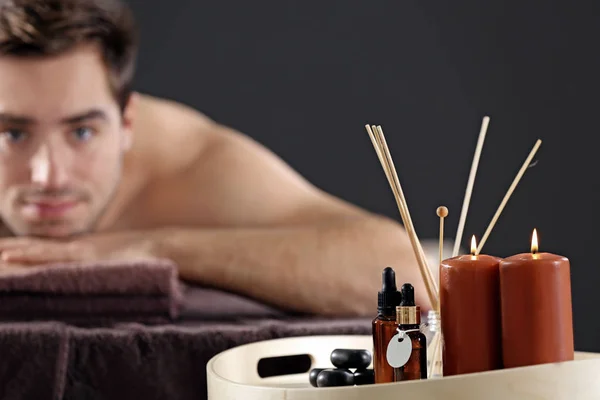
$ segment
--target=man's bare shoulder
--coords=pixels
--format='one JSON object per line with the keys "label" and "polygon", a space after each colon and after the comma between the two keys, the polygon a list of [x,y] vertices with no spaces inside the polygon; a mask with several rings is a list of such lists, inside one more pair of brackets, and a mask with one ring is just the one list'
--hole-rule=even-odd
{"label": "man's bare shoulder", "polygon": [[125,181],[134,182],[139,179],[143,181],[143,186],[130,197],[122,211],[128,216],[126,225],[138,227],[141,222],[153,226],[157,224],[180,224],[184,223],[217,224],[223,207],[224,193],[220,188],[228,181],[228,176],[237,171],[232,171],[231,164],[235,163],[236,156],[253,147],[258,147],[254,141],[242,134],[215,122],[200,112],[182,103],[141,94],[137,94],[134,130],[133,146],[126,158],[125,169]]}
{"label": "man's bare shoulder", "polygon": [[[152,167],[156,178],[175,177],[190,170],[205,171],[211,166],[228,166],[220,171],[224,173],[237,163],[244,162],[246,169],[265,162],[275,163],[280,167],[287,167],[267,149],[246,135],[214,121],[199,111],[181,103],[145,95],[139,95],[136,115],[133,152],[135,157],[144,161],[148,167]],[[217,177],[210,173],[211,177],[221,180],[223,176]]]}
{"label": "man's bare shoulder", "polygon": [[181,103],[166,99],[158,98],[138,93],[138,100],[136,106],[136,116],[134,134],[134,145],[132,149],[132,157],[143,163],[151,169],[152,176],[159,177],[171,175],[187,168],[197,160],[200,154],[211,142],[216,140],[219,135],[219,125],[199,111]]}
{"label": "man's bare shoulder", "polygon": [[140,97],[136,137],[134,144],[135,152],[140,159],[138,170],[145,167],[150,169],[145,188],[139,195],[140,200],[128,213],[134,224],[143,223],[148,226],[169,225],[252,226],[296,221],[321,220],[333,215],[355,215],[363,213],[355,207],[316,188],[274,153],[250,137],[211,120],[197,111],[183,105],[165,100],[144,96]]}

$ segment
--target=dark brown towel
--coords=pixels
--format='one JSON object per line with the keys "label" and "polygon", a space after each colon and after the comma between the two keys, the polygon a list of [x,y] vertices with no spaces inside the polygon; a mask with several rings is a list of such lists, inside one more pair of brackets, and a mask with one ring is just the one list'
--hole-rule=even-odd
{"label": "dark brown towel", "polygon": [[48,322],[38,322],[36,323],[0,324],[0,399],[23,400],[31,399],[42,400],[59,400],[63,399],[68,368],[69,342],[68,328],[64,324]]}
{"label": "dark brown towel", "polygon": [[[34,322],[19,324],[0,323],[0,399],[59,399],[63,400],[96,399],[121,399],[142,398],[146,400],[162,399],[199,400],[206,398],[206,364],[211,357],[229,348],[261,340],[295,336],[334,334],[371,334],[371,318],[339,319],[308,317],[299,318],[286,315],[281,318],[268,317],[281,312],[257,302],[243,297],[210,289],[194,288],[188,293],[194,297],[187,300],[188,314],[177,323],[160,326],[148,326],[136,323],[117,323],[108,328],[84,328],[55,323]],[[220,314],[228,321],[215,321],[215,317]],[[194,321],[193,316],[201,318]]]}
{"label": "dark brown towel", "polygon": [[19,269],[0,270],[0,320],[6,321],[37,320],[58,320],[84,324],[107,323],[117,321],[152,322],[167,322],[178,318],[182,301],[182,295],[177,275],[176,265],[168,260],[138,260],[136,261],[107,261],[91,263],[80,263],[58,264]]}
{"label": "dark brown towel", "polygon": [[226,291],[210,288],[188,283],[185,286],[182,309],[180,316],[180,321],[228,321],[253,318],[284,318],[290,315],[290,313],[246,296]]}
{"label": "dark brown towel", "polygon": [[[147,326],[136,324],[121,324],[110,329],[102,328],[93,329],[73,328],[71,334],[69,364],[65,387],[64,400],[87,399],[133,399],[156,400],[163,399],[198,400],[207,399],[206,364],[213,356],[227,349],[248,343],[277,338],[312,335],[370,334],[372,319],[339,319],[303,318],[288,320],[251,320],[234,323],[212,322],[186,322],[185,326],[178,325],[160,326]],[[257,368],[255,364],[247,368]]]}

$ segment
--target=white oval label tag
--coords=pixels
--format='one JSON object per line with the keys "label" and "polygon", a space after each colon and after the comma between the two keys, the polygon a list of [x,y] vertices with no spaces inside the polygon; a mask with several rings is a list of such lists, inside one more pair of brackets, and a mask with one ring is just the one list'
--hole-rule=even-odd
{"label": "white oval label tag", "polygon": [[410,337],[403,332],[401,332],[393,336],[388,344],[386,353],[386,357],[388,364],[394,368],[398,368],[404,366],[408,361],[411,355],[412,351],[412,345]]}

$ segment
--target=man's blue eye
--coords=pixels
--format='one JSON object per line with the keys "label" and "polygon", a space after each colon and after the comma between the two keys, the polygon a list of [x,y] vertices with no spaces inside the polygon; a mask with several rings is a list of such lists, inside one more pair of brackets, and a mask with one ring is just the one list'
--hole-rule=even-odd
{"label": "man's blue eye", "polygon": [[6,137],[9,141],[17,143],[18,142],[23,141],[26,137],[26,133],[23,132],[19,130],[8,130],[2,133],[2,135]]}
{"label": "man's blue eye", "polygon": [[79,128],[77,128],[74,132],[74,134],[77,140],[84,141],[91,139],[94,133],[92,129],[83,127]]}

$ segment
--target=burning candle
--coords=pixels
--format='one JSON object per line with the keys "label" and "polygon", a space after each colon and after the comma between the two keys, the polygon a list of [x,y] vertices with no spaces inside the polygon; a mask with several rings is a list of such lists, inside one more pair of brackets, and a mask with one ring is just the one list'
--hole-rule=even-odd
{"label": "burning candle", "polygon": [[537,230],[533,231],[531,246],[531,253],[519,254],[503,260],[500,265],[500,281],[502,324],[502,339],[504,366],[507,368],[573,360],[574,356],[570,271],[570,262],[565,257],[548,253],[538,253]]}
{"label": "burning candle", "polygon": [[499,266],[501,259],[487,255],[476,255],[477,244],[473,236],[471,246],[471,254],[460,256],[445,260],[440,264],[440,306],[444,344],[443,349],[443,375],[446,376],[500,369],[502,366],[499,282]]}

